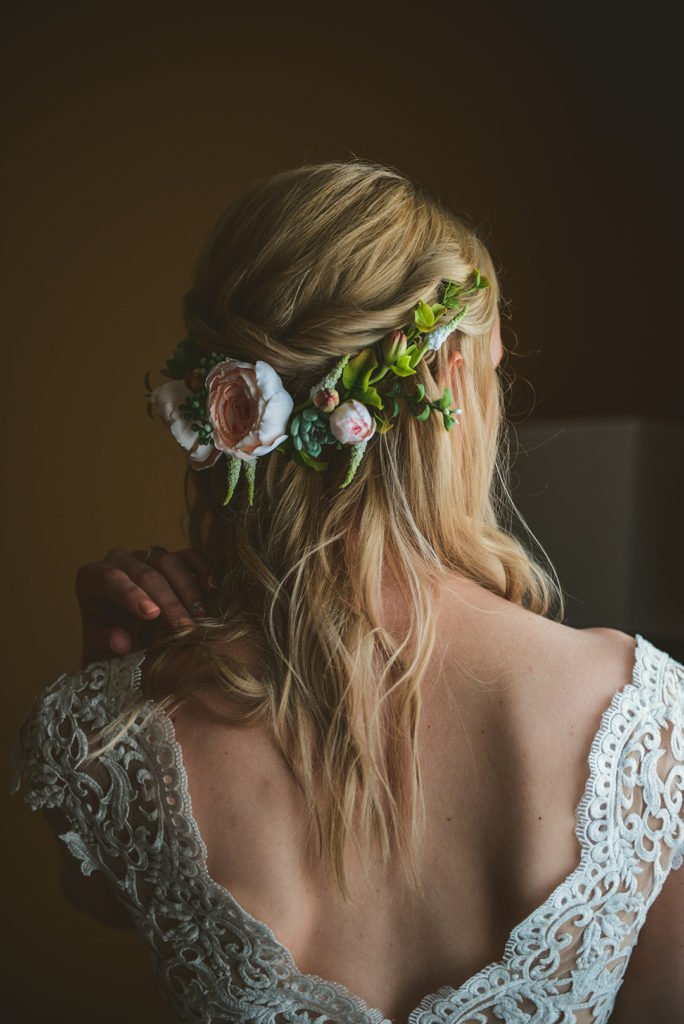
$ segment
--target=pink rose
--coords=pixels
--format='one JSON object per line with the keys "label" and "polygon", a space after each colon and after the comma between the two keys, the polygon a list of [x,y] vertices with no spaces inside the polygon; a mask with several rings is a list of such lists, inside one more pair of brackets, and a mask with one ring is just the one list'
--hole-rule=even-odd
{"label": "pink rose", "polygon": [[260,361],[253,364],[226,359],[214,367],[207,376],[207,414],[212,426],[214,446],[221,451],[246,461],[270,452],[288,437],[287,423],[293,407],[293,400],[283,387],[281,379],[267,363]]}
{"label": "pink rose", "polygon": [[343,444],[357,444],[369,440],[375,432],[376,424],[367,407],[357,400],[349,400],[338,406],[330,416],[330,428],[334,436]]}

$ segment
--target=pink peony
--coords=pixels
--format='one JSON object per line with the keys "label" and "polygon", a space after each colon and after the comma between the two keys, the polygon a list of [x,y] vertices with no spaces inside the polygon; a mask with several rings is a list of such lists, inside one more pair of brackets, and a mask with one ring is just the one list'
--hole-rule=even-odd
{"label": "pink peony", "polygon": [[260,361],[253,364],[226,359],[214,367],[207,376],[207,414],[212,426],[214,444],[218,450],[246,461],[270,452],[287,438],[287,423],[293,407],[293,400],[283,387],[281,379],[267,363]]}
{"label": "pink peony", "polygon": [[343,444],[357,444],[369,440],[375,432],[376,424],[367,407],[357,400],[349,400],[338,406],[330,416],[330,428],[334,436]]}

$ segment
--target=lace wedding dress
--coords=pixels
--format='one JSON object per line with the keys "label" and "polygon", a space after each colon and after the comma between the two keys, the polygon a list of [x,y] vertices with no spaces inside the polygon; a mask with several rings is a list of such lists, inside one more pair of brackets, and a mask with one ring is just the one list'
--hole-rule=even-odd
{"label": "lace wedding dress", "polygon": [[[62,838],[86,875],[98,869],[109,879],[148,947],[176,1023],[190,1024],[388,1024],[382,1014],[339,985],[298,971],[292,957],[265,924],[251,917],[207,873],[205,848],[194,819],[181,755],[172,724],[151,701],[114,747],[84,764],[93,736],[125,707],[140,682],[141,653],[61,677],[36,699],[20,734],[15,764],[30,786],[26,799],[33,808],[62,808],[72,827]],[[486,967],[457,988],[446,986],[429,995],[410,1013],[409,1024],[596,1024],[607,1021],[641,926],[669,871],[679,866],[684,850],[684,669],[639,637],[632,682],[613,698],[591,747],[589,780],[577,811],[577,832],[582,851],[580,864],[539,907],[511,931],[502,960]]]}

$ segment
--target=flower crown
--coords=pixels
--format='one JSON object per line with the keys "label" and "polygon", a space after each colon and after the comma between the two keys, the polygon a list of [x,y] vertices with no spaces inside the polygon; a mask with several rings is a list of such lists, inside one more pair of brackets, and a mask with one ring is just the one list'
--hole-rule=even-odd
{"label": "flower crown", "polygon": [[[308,398],[296,406],[275,370],[267,362],[245,363],[215,352],[206,355],[191,337],[183,339],[161,373],[170,380],[152,391],[147,374],[148,411],[154,410],[188,454],[190,465],[198,470],[211,466],[224,454],[228,459],[228,485],[225,505],[231,500],[243,466],[247,477],[250,505],[253,499],[256,460],[277,448],[295,462],[317,471],[326,470],[329,462],[320,457],[327,447],[351,449],[349,467],[341,488],[351,483],[373,434],[390,431],[402,400],[413,417],[424,422],[433,411],[440,415],[448,432],[463,410],[451,408],[454,398],[447,387],[438,401],[428,401],[420,384],[409,390],[406,382],[428,351],[438,351],[469,310],[466,298],[489,286],[489,282],[477,269],[468,285],[445,280],[442,302],[430,305],[421,300],[415,308],[413,322],[388,334],[381,342],[354,355],[344,355],[327,376],[311,389]],[[393,387],[380,393],[376,385],[390,373]],[[445,313],[455,314],[445,322]]]}

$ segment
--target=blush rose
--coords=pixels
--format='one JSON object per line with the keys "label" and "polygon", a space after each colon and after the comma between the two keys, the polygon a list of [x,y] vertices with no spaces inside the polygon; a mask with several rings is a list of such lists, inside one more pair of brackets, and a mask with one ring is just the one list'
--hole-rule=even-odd
{"label": "blush rose", "polygon": [[338,406],[330,416],[330,428],[334,436],[343,444],[358,444],[369,440],[375,432],[376,424],[367,407],[362,403],[356,400],[349,400]]}
{"label": "blush rose", "polygon": [[266,363],[260,360],[253,364],[226,359],[212,369],[206,378],[207,398],[207,414],[212,426],[214,446],[219,450],[247,462],[270,452],[287,438],[287,423],[293,407],[293,400],[284,388],[280,376]]}

